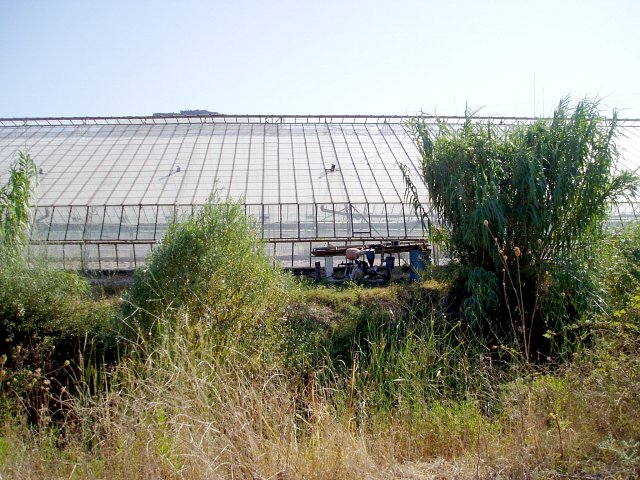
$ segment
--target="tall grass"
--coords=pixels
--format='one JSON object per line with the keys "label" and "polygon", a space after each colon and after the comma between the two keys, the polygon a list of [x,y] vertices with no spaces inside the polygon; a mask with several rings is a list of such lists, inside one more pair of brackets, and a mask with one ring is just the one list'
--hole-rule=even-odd
{"label": "tall grass", "polygon": [[[171,317],[145,357],[129,357],[111,373],[108,388],[85,398],[67,398],[73,409],[75,427],[61,431],[53,429],[28,430],[15,423],[5,422],[0,434],[13,447],[0,452],[3,478],[220,478],[550,478],[568,476],[632,477],[640,467],[638,417],[640,409],[638,357],[629,355],[611,360],[604,351],[586,355],[554,374],[512,371],[512,381],[493,374],[487,357],[481,359],[463,346],[451,352],[451,337],[433,334],[430,349],[390,335],[386,327],[372,327],[367,353],[362,349],[348,368],[326,364],[305,378],[276,367],[255,369],[241,352],[229,351],[227,355],[211,354],[211,346],[191,335],[192,322]],[[460,389],[449,383],[453,377],[466,385]],[[453,371],[458,364],[462,373]]]}

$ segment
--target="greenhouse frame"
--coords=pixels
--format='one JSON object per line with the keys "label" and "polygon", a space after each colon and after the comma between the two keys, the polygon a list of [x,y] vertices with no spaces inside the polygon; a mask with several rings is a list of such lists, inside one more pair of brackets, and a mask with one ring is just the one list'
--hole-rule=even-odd
{"label": "greenhouse frame", "polygon": [[[313,249],[330,245],[365,245],[379,242],[423,240],[427,235],[406,198],[401,164],[406,166],[421,198],[427,199],[427,191],[419,172],[420,156],[408,130],[406,116],[377,116],[177,115],[173,116],[0,119],[0,175],[2,179],[21,150],[29,153],[39,169],[31,237],[32,251],[46,253],[47,257],[65,268],[83,270],[129,270],[142,265],[153,247],[161,240],[170,223],[186,217],[208,201],[238,200],[260,225],[270,254],[286,268],[308,268],[314,266]],[[621,155],[617,168],[636,170],[640,164],[640,120],[621,120],[617,145]],[[618,205],[610,220],[616,224],[636,217],[637,204],[633,201]],[[528,118],[492,118],[494,123],[506,126],[534,120]],[[439,117],[454,127],[463,123],[464,117]]]}

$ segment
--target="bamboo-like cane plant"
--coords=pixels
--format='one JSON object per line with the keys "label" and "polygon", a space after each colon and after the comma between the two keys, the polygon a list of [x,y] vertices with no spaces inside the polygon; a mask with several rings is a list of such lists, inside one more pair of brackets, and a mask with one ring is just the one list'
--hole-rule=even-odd
{"label": "bamboo-like cane plant", "polygon": [[[580,284],[587,263],[601,237],[611,204],[619,198],[636,194],[639,186],[638,177],[632,172],[615,172],[617,153],[615,143],[617,116],[606,118],[599,111],[597,101],[583,100],[571,109],[568,99],[562,99],[551,119],[542,119],[506,128],[491,121],[478,121],[469,113],[460,129],[438,120],[435,128],[422,118],[413,119],[409,124],[422,157],[422,173],[429,192],[429,201],[441,225],[448,229],[453,256],[468,268],[464,270],[466,295],[463,305],[466,314],[473,322],[484,321],[493,327],[502,323],[523,341],[525,354],[529,357],[532,331],[537,323],[539,335],[553,327],[549,324],[580,314],[586,307],[578,293],[584,291],[584,284]],[[420,218],[424,218],[423,199],[416,198],[411,180],[405,173],[408,197]]]}
{"label": "bamboo-like cane plant", "polygon": [[0,247],[7,249],[12,249],[21,247],[27,244],[28,229],[31,223],[32,199],[37,180],[37,174],[36,165],[28,153],[20,151],[17,161],[12,164],[9,170],[9,177],[7,183],[0,188]]}

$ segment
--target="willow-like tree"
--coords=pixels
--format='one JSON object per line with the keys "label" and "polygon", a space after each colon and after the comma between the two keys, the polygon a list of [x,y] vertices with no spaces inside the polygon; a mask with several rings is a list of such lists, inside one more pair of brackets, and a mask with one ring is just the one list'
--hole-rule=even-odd
{"label": "willow-like tree", "polygon": [[[511,334],[528,358],[535,356],[537,350],[545,350],[543,336],[566,339],[565,328],[593,305],[595,289],[586,266],[596,252],[612,202],[636,193],[639,185],[637,176],[629,172],[616,172],[618,154],[615,145],[617,114],[608,119],[600,113],[597,102],[583,99],[572,109],[567,98],[559,103],[552,118],[522,123],[506,128],[489,120],[480,121],[467,114],[464,124],[457,128],[439,120],[435,127],[422,118],[414,119],[410,124],[422,158],[421,170],[429,192],[429,202],[442,226],[448,231],[451,253],[463,266],[459,284],[462,290],[462,312],[467,320],[501,337]],[[415,197],[415,189],[404,168],[408,195],[420,218],[426,218],[423,199]]]}

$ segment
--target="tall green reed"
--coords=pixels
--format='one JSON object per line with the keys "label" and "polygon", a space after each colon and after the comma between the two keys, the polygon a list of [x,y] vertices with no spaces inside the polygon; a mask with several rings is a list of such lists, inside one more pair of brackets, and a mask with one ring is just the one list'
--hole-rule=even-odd
{"label": "tall green reed", "polygon": [[21,151],[18,155],[18,160],[10,165],[8,182],[0,188],[0,247],[6,249],[12,249],[15,253],[18,248],[26,246],[28,238],[28,230],[31,225],[31,212],[34,192],[37,184],[37,172],[35,163],[29,154]]}
{"label": "tall green reed", "polygon": [[[609,119],[600,114],[597,101],[583,100],[571,109],[567,98],[559,103],[552,118],[505,127],[490,121],[478,121],[469,113],[463,125],[458,128],[440,120],[434,129],[426,120],[418,118],[410,123],[422,158],[422,174],[429,190],[428,201],[437,214],[440,224],[448,229],[450,248],[454,258],[464,266],[459,283],[467,320],[500,337],[514,335],[512,316],[519,319],[520,338],[528,338],[526,357],[546,357],[551,351],[543,335],[566,335],[566,325],[571,324],[594,305],[600,292],[594,278],[585,268],[598,250],[611,202],[636,193],[640,184],[637,175],[624,171],[616,172],[617,153],[615,142],[617,115]],[[405,175],[408,195],[422,219],[427,199],[416,198],[410,179]]]}

